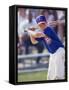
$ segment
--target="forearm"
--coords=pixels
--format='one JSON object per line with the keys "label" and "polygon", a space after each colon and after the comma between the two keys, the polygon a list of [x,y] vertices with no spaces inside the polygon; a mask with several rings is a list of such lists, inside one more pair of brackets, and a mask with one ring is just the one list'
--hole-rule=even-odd
{"label": "forearm", "polygon": [[37,44],[38,42],[31,34],[30,37],[32,44]]}

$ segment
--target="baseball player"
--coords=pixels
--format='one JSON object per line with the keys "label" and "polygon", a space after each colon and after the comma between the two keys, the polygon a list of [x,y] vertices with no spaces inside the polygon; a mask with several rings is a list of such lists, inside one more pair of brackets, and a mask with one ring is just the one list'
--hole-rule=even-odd
{"label": "baseball player", "polygon": [[65,52],[64,47],[62,43],[59,39],[54,30],[53,30],[48,26],[47,25],[46,17],[42,15],[38,16],[37,15],[36,21],[38,25],[39,29],[40,27],[41,32],[37,32],[31,31],[29,30],[31,41],[34,45],[35,44],[39,42],[39,40],[44,42],[44,44],[48,50],[50,54],[49,66],[48,71],[47,79],[50,80],[64,79],[65,77],[65,72],[64,74],[65,70]]}

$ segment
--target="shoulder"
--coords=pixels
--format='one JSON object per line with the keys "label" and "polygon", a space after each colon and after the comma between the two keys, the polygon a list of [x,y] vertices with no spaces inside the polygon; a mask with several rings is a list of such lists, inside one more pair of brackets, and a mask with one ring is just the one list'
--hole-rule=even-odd
{"label": "shoulder", "polygon": [[55,30],[49,27],[48,27],[44,30],[44,34],[47,35],[52,38],[57,37],[57,35],[55,31],[53,31]]}
{"label": "shoulder", "polygon": [[54,31],[54,29],[53,31],[51,27],[48,27],[44,29],[44,33],[49,33]]}

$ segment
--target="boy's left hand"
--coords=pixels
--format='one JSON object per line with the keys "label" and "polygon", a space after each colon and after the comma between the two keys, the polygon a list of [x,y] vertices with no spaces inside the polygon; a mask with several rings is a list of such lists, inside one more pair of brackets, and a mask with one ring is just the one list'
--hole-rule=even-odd
{"label": "boy's left hand", "polygon": [[37,32],[35,36],[36,38],[45,37],[45,34],[41,32]]}

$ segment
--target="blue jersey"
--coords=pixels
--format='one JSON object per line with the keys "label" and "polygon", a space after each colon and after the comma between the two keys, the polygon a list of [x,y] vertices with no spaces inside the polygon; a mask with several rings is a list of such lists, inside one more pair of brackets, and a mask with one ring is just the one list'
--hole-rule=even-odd
{"label": "blue jersey", "polygon": [[43,32],[46,36],[45,38],[37,38],[36,40],[40,41],[44,41],[43,42],[50,53],[55,53],[56,51],[59,47],[63,47],[64,48],[63,44],[62,43],[59,39],[55,31],[53,30],[49,27],[48,27],[44,29]]}

